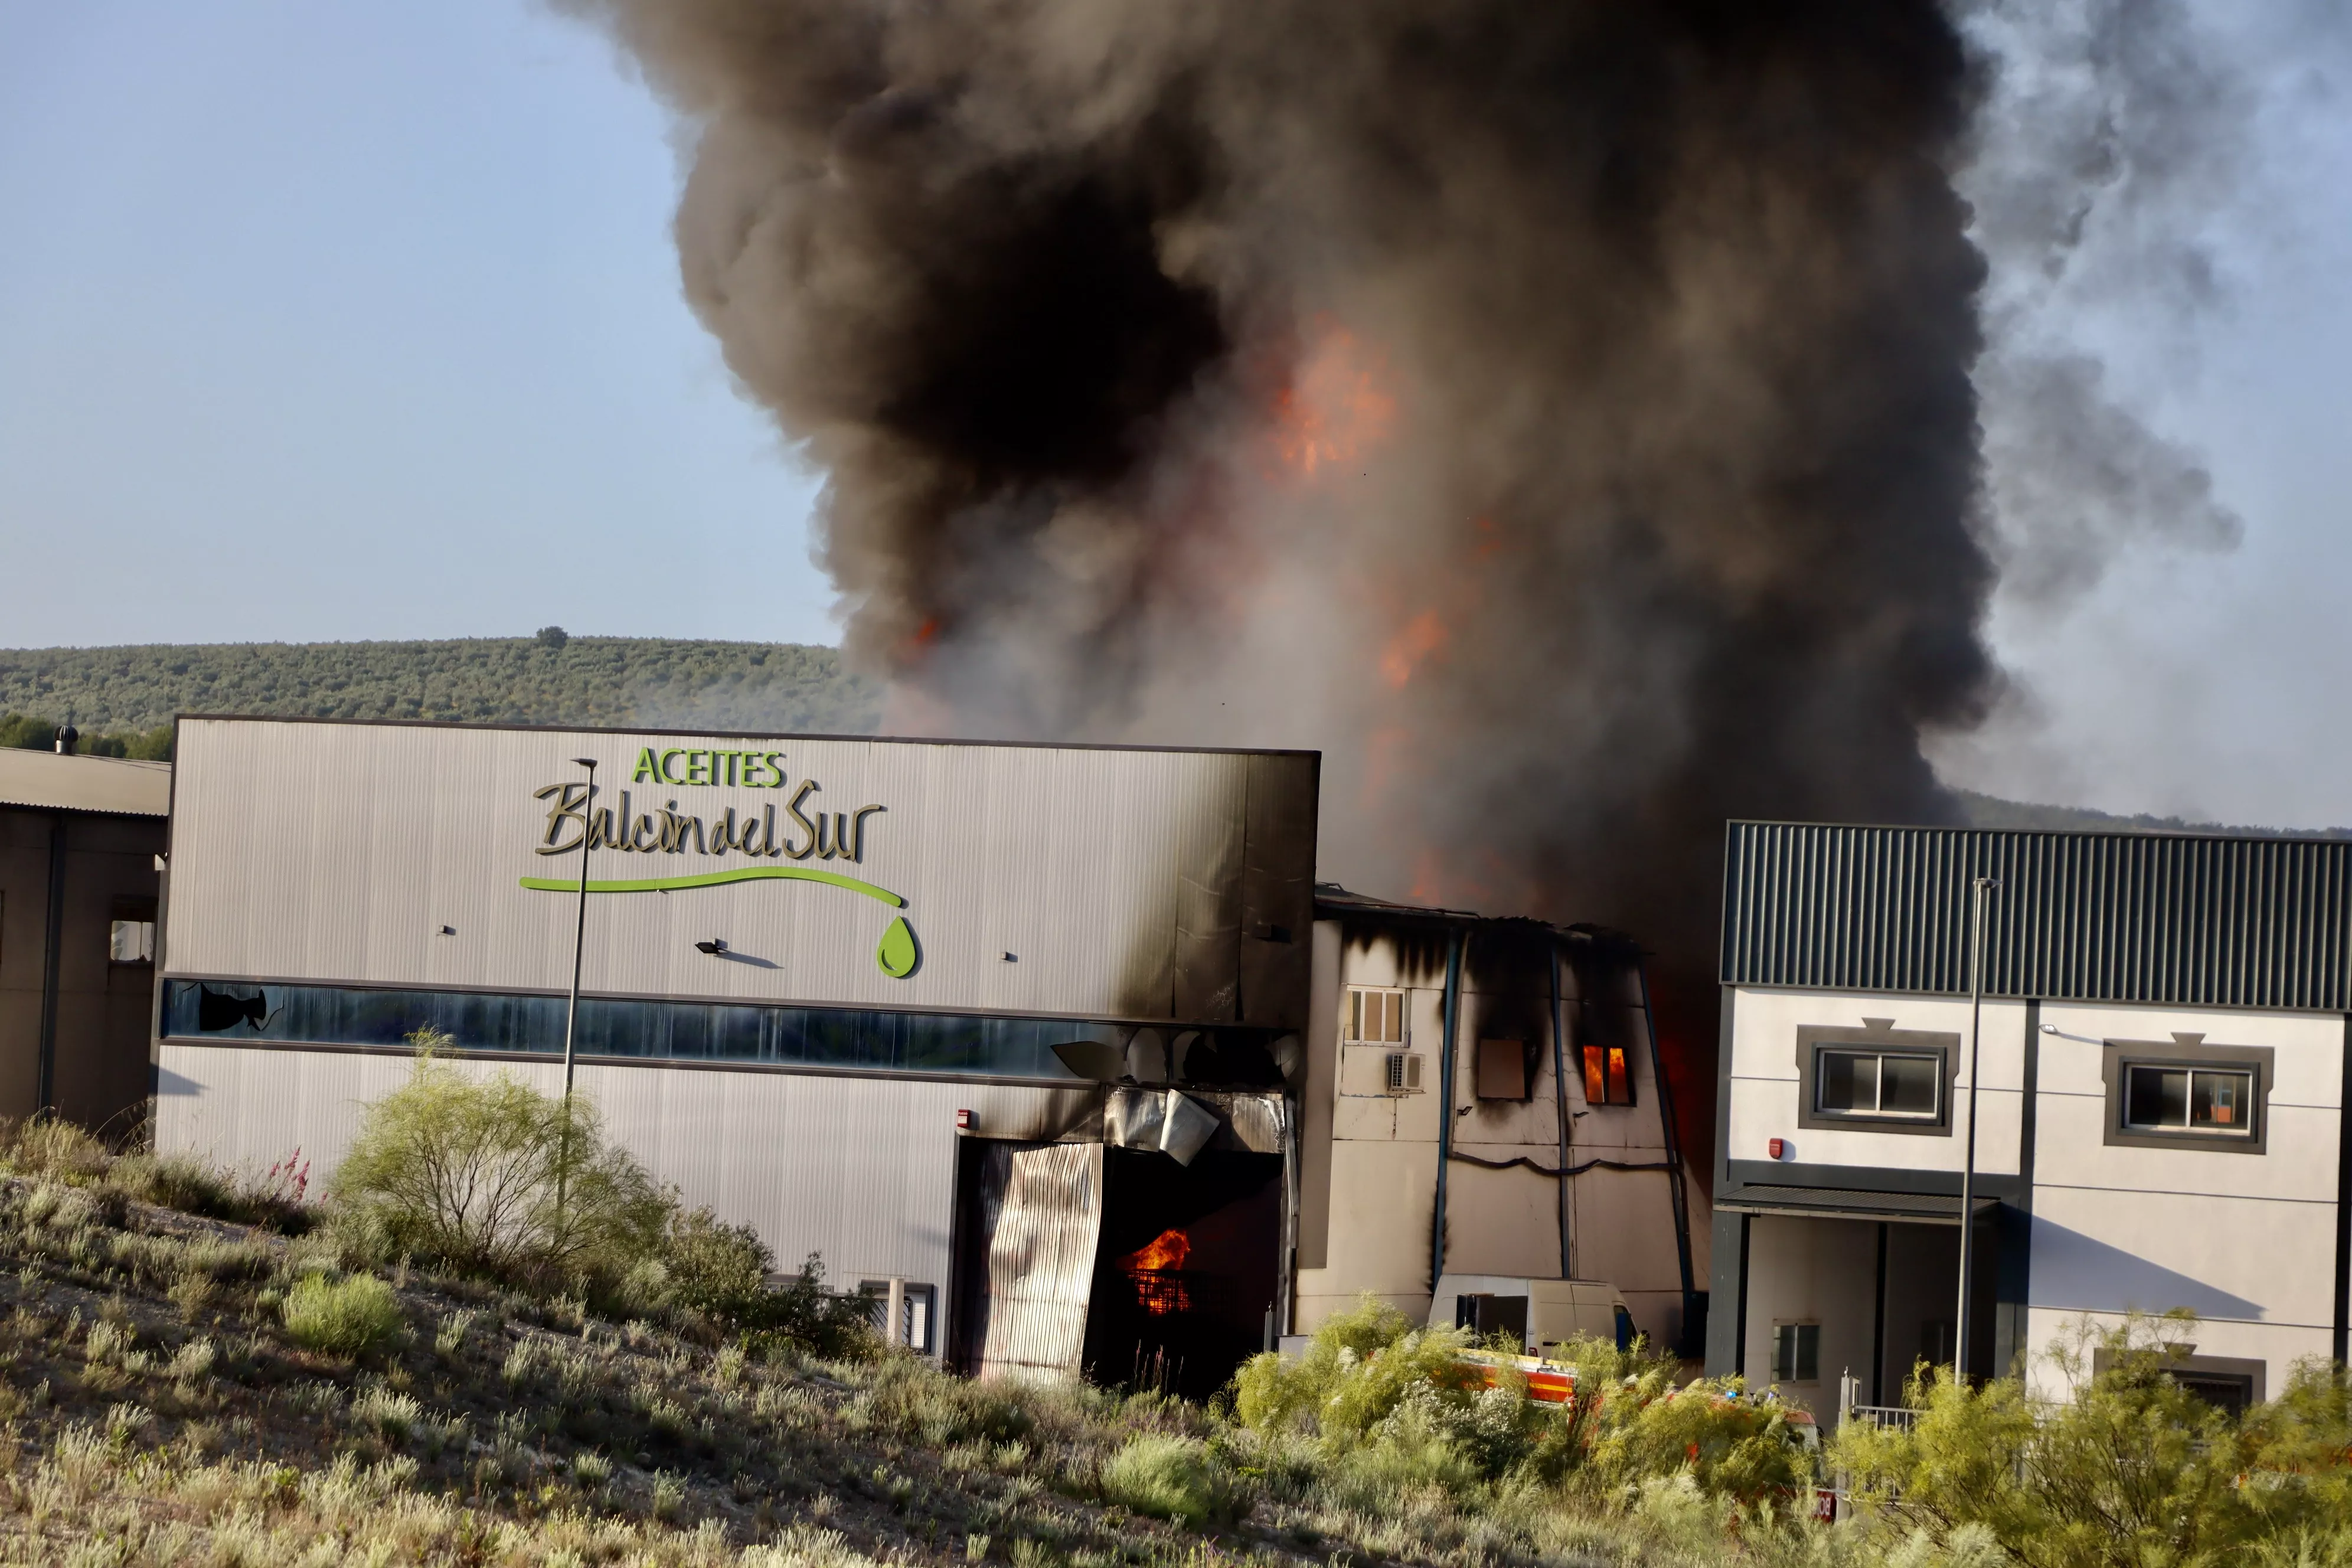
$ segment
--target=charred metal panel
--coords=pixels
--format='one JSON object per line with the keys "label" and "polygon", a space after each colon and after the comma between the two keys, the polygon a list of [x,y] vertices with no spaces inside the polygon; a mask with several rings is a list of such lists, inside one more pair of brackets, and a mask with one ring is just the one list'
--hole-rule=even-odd
{"label": "charred metal panel", "polygon": [[1255,1021],[1297,1029],[1307,1025],[1314,909],[1311,859],[1301,859],[1291,847],[1314,842],[1317,827],[1316,772],[1288,763],[1285,759],[1252,756],[1247,773],[1247,816],[1243,846],[1240,975],[1243,1011]]}
{"label": "charred metal panel", "polygon": [[1206,1021],[1236,1021],[1241,1002],[1240,957],[1243,910],[1242,879],[1247,799],[1246,769],[1219,781],[1220,788],[1193,797],[1180,829],[1188,853],[1177,881],[1177,913],[1171,972],[1171,991],[1166,1016]]}
{"label": "charred metal panel", "polygon": [[1727,984],[1956,994],[1968,991],[1969,886],[1980,875],[2000,882],[1988,907],[1986,993],[1999,996],[2339,1012],[2352,1007],[2352,841],[1735,823],[1727,828],[1721,977]]}
{"label": "charred metal panel", "polygon": [[968,1309],[974,1320],[963,1328],[968,1342],[980,1347],[972,1372],[979,1376],[1067,1376],[1079,1373],[1102,1222],[1104,1150],[1100,1143],[1024,1146],[991,1141],[976,1156],[976,1231],[966,1242],[986,1259],[983,1288]]}

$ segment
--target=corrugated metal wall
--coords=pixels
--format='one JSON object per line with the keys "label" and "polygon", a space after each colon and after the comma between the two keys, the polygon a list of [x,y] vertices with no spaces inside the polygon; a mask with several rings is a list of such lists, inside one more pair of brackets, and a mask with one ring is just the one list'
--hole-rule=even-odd
{"label": "corrugated metal wall", "polygon": [[[1004,1137],[1050,1137],[1092,1114],[1097,1095],[1091,1088],[1065,1089],[582,1063],[578,1089],[600,1109],[607,1132],[692,1205],[709,1205],[726,1221],[753,1225],[787,1268],[817,1251],[836,1286],[896,1275],[948,1288],[959,1109],[974,1109],[981,1127]],[[190,1154],[254,1173],[301,1149],[320,1191],[354,1137],[367,1105],[407,1081],[414,1060],[391,1055],[164,1043],[159,1048],[154,1140],[163,1154]],[[504,1072],[544,1093],[561,1092],[561,1062],[497,1063],[457,1058],[446,1065],[473,1077]]]}
{"label": "corrugated metal wall", "polygon": [[[561,993],[570,981],[575,914],[569,890],[525,889],[520,879],[574,877],[579,856],[541,857],[551,804],[533,792],[583,776],[572,757],[598,757],[601,805],[629,793],[633,817],[676,802],[685,816],[782,814],[807,779],[823,781],[812,808],[872,805],[860,861],[823,862],[902,898],[903,909],[808,881],[763,880],[593,897],[583,942],[587,989],[604,994],[1297,1027],[1305,1018],[1318,761],[1314,755],[800,738],[766,742],[795,789],[632,783],[641,749],[744,748],[744,738],[439,726],[185,719],[180,722],[166,959],[177,976]],[[744,854],[599,850],[590,856],[592,879],[619,880],[707,876],[751,866]],[[895,912],[915,931],[921,962],[908,975],[880,969],[876,952]],[[694,947],[715,937],[728,944],[723,960]]]}
{"label": "corrugated metal wall", "polygon": [[1994,995],[2318,1011],[2352,1011],[2352,841],[1733,823],[1727,829],[1721,974],[1725,984],[1867,991],[1960,994],[1967,992],[1971,881],[1981,875],[2000,882],[1989,905],[1985,991]]}
{"label": "corrugated metal wall", "polygon": [[1073,1375],[1079,1372],[1103,1212],[1104,1149],[1100,1143],[1055,1144],[1034,1149],[992,1142],[981,1152],[981,1235],[987,1238],[986,1293],[978,1305],[982,1320],[978,1376]]}

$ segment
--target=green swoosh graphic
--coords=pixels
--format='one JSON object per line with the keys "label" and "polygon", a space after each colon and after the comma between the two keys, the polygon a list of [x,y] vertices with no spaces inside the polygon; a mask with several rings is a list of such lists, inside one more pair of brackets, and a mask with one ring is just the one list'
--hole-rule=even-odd
{"label": "green swoosh graphic", "polygon": [[[703,874],[657,879],[587,881],[586,889],[596,894],[676,890],[760,879],[791,879],[814,881],[845,889],[899,909],[906,906],[905,899],[879,886],[838,873],[793,866],[751,866]],[[534,890],[575,891],[581,887],[577,879],[524,878],[520,879],[521,888]]]}

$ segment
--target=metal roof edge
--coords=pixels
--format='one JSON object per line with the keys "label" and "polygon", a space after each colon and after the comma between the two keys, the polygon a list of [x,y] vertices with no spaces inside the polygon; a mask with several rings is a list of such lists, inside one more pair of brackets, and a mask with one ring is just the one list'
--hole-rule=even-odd
{"label": "metal roof edge", "polygon": [[318,716],[183,712],[174,715],[174,723],[187,721],[320,725],[449,730],[502,732],[643,735],[856,742],[1112,752],[1135,752],[1236,756],[1322,757],[1318,750],[1297,748],[1203,747],[1129,743],[1041,742],[928,736],[901,736],[813,731],[577,724],[531,724],[514,722],[391,719],[345,719]]}

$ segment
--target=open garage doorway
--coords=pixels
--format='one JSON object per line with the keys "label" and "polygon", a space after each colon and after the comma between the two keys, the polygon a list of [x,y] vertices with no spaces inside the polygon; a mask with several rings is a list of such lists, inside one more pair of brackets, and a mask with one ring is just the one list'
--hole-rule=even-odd
{"label": "open garage doorway", "polygon": [[1283,1164],[1280,1155],[1223,1150],[1202,1150],[1187,1167],[1156,1150],[1105,1149],[1102,1220],[1083,1361],[1088,1377],[1103,1384],[1156,1388],[1200,1401],[1218,1391],[1244,1360],[1264,1348],[1279,1291]]}

